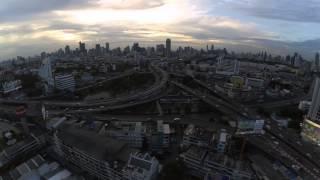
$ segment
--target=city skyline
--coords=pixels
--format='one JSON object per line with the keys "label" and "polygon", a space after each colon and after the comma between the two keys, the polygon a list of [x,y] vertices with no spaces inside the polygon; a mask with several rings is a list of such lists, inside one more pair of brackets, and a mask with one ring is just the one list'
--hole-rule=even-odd
{"label": "city skyline", "polygon": [[320,42],[318,33],[320,14],[315,10],[320,6],[319,2],[312,0],[301,2],[290,2],[286,0],[276,1],[272,0],[267,5],[261,0],[238,1],[228,0],[216,0],[212,1],[202,0],[196,2],[177,0],[134,0],[126,1],[122,0],[110,1],[106,0],[56,1],[45,1],[33,0],[26,3],[20,0],[12,1],[5,0],[0,11],[0,61],[8,58],[38,54],[43,51],[53,51],[67,44],[74,48],[80,40],[93,47],[96,43],[110,42],[111,46],[124,46],[133,42],[144,42],[153,46],[169,37],[173,41],[172,48],[189,44],[197,48],[205,48],[207,44],[214,44],[218,47],[224,47],[236,51],[250,51],[255,52],[264,50],[274,54],[284,55],[297,51],[310,60],[314,60],[314,55],[319,49]]}

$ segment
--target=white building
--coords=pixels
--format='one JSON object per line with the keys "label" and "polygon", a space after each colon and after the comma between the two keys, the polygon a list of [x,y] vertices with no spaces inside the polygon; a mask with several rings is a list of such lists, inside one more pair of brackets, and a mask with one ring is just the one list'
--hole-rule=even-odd
{"label": "white building", "polygon": [[311,105],[311,101],[300,101],[298,108],[300,110],[305,112],[309,111]]}
{"label": "white building", "polygon": [[313,120],[319,121],[320,119],[320,114],[319,109],[320,111],[320,79],[318,78],[316,78],[315,83],[312,99],[310,108],[308,113],[308,117],[312,119]]}
{"label": "white building", "polygon": [[55,88],[59,90],[65,90],[73,92],[75,89],[75,80],[73,75],[69,74],[64,74],[62,75],[56,75],[55,78]]}
{"label": "white building", "polygon": [[16,80],[14,81],[10,81],[4,82],[1,84],[0,85],[0,92],[4,93],[2,94],[7,94],[14,91],[18,90],[22,88],[21,82],[20,80]]}
{"label": "white building", "polygon": [[311,104],[310,108],[309,109],[308,114],[303,123],[303,125],[301,135],[304,138],[302,139],[308,140],[319,145],[320,145],[320,79],[316,77]]}
{"label": "white building", "polygon": [[217,152],[222,153],[224,153],[226,148],[227,142],[227,137],[228,135],[225,129],[222,129],[220,133],[219,139],[217,143]]}
{"label": "white building", "polygon": [[129,180],[153,180],[157,178],[160,169],[160,165],[158,160],[154,157],[151,157],[148,153],[144,154],[140,153],[136,152],[138,153],[134,153],[130,154],[130,157],[128,161],[127,167],[124,168],[124,177],[128,179]]}
{"label": "white building", "polygon": [[39,70],[39,75],[42,80],[44,83],[46,92],[50,92],[53,89],[54,85],[54,78],[51,65],[51,58],[47,58],[45,59],[44,59]]}

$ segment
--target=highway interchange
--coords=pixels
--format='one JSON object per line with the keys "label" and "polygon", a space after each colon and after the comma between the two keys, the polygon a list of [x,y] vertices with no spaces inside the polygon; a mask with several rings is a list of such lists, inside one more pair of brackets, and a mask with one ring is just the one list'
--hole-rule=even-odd
{"label": "highway interchange", "polygon": [[[255,118],[260,117],[251,108],[240,105],[219,94],[204,83],[193,78],[194,82],[198,83],[200,88],[204,88],[211,93],[206,93],[202,90],[190,88],[181,83],[174,80],[169,80],[169,74],[153,63],[150,68],[155,76],[156,78],[156,83],[148,89],[135,94],[115,99],[99,100],[92,102],[63,102],[41,101],[12,101],[0,100],[0,103],[19,104],[23,103],[27,104],[32,103],[42,103],[47,107],[56,109],[50,110],[52,115],[66,112],[71,114],[82,113],[89,113],[100,112],[131,107],[158,100],[160,98],[165,94],[168,83],[170,83],[183,90],[195,96],[214,108],[229,116],[237,121],[244,118],[255,120]],[[265,128],[266,132],[265,134],[258,136],[250,135],[246,137],[248,141],[271,155],[288,166],[297,166],[312,178],[316,179],[320,179],[320,154],[317,148],[301,141],[299,137],[295,137],[285,130],[281,129],[271,120],[267,118],[263,118],[268,126],[270,128]],[[293,100],[288,100],[288,101],[279,104],[283,105],[290,104]],[[130,75],[132,72],[120,76],[122,77]],[[276,105],[280,103],[272,103]],[[301,100],[300,98],[294,100]]]}

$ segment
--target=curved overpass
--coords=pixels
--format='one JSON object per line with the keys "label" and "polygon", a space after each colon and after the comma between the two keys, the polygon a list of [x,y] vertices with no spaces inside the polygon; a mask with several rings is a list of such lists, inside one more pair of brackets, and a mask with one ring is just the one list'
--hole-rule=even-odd
{"label": "curved overpass", "polygon": [[99,100],[91,102],[63,102],[41,101],[12,101],[0,100],[1,103],[18,104],[41,103],[48,107],[55,108],[61,108],[56,112],[60,112],[67,108],[73,108],[72,112],[90,112],[110,110],[125,108],[134,106],[150,102],[160,98],[162,96],[163,92],[166,88],[168,80],[168,74],[156,65],[151,63],[150,68],[152,72],[156,78],[156,81],[153,86],[143,91],[136,93],[136,94],[108,100]]}

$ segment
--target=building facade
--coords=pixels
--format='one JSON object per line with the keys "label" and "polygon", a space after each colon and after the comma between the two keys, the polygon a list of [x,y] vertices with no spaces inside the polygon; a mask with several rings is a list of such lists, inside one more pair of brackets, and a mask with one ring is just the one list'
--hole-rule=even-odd
{"label": "building facade", "polygon": [[75,80],[73,75],[71,74],[59,74],[61,75],[56,75],[55,78],[55,88],[59,90],[64,90],[72,92],[75,90]]}

